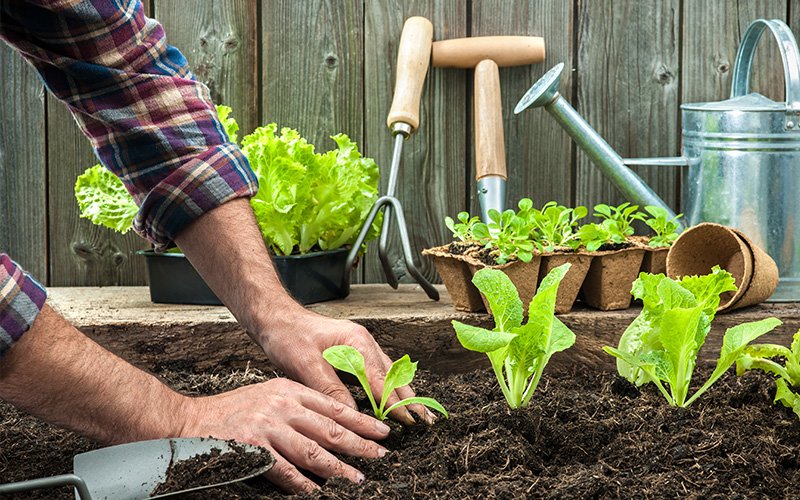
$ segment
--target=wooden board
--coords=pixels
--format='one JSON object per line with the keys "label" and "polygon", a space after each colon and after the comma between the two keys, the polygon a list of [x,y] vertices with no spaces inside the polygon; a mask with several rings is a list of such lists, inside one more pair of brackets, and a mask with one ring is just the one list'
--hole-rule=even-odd
{"label": "wooden board", "polygon": [[[572,102],[574,52],[572,32],[567,27],[571,26],[573,18],[573,3],[557,0],[535,1],[531,0],[510,2],[502,0],[472,2],[471,36],[509,35],[544,36],[546,48],[546,59],[542,64],[500,69],[508,179],[507,206],[516,210],[518,199],[529,196],[537,207],[551,200],[567,205],[571,204],[573,195],[572,141],[543,109],[527,110],[519,115],[513,113],[514,107],[530,86],[552,67],[561,62],[565,64],[560,91]],[[471,209],[475,214],[479,210],[473,160],[469,174]],[[474,137],[474,128],[471,119],[469,125],[469,138]]]}
{"label": "wooden board", "polygon": [[[577,20],[578,56],[577,100],[572,104],[593,128],[623,157],[677,156],[679,152],[679,133],[678,110],[680,71],[680,2],[676,0],[658,1],[599,1],[581,2]],[[592,207],[598,203],[619,203],[627,201],[603,175],[582,150],[578,149],[576,171],[576,203]],[[670,206],[677,206],[677,170],[672,168],[639,167],[634,169]]]}
{"label": "wooden board", "polygon": [[14,49],[5,44],[0,44],[0,66],[3,72],[0,81],[0,93],[7,98],[0,108],[0,191],[3,195],[0,200],[0,252],[5,252],[43,283],[47,283],[47,245],[46,222],[47,218],[46,175],[45,110],[42,85],[35,72]]}
{"label": "wooden board", "polygon": [[[117,288],[50,288],[50,303],[77,327],[101,344],[140,366],[151,367],[158,363],[173,362],[206,369],[221,365],[240,367],[249,366],[272,369],[262,352],[237,325],[231,313],[223,307],[165,305],[150,303],[147,289],[143,287]],[[457,341],[450,323],[454,320],[485,327],[493,326],[489,315],[455,311],[446,290],[439,284],[443,299],[438,303],[429,300],[417,285],[402,285],[397,292],[384,285],[355,285],[347,299],[312,305],[307,308],[329,317],[352,320],[365,326],[393,360],[407,353],[424,368],[439,372],[461,372],[489,366],[485,355],[464,350]],[[550,369],[614,370],[614,360],[601,350],[604,345],[617,345],[619,336],[640,311],[635,307],[627,310],[606,312],[578,308],[570,313],[558,316],[576,333],[577,341],[572,348],[554,356]],[[772,316],[782,319],[785,323],[759,341],[789,345],[792,335],[800,326],[800,305],[793,304],[764,304],[717,316],[707,341],[700,353],[700,365],[711,366],[717,361],[723,332],[732,326]]]}
{"label": "wooden board", "polygon": [[[467,140],[465,135],[467,116],[470,106],[467,96],[467,87],[472,74],[464,69],[429,69],[422,96],[419,128],[403,145],[397,196],[403,207],[413,251],[421,272],[427,279],[436,279],[436,273],[431,261],[418,254],[422,249],[435,246],[451,239],[443,223],[444,218],[467,208],[466,177]],[[366,2],[365,25],[364,99],[365,150],[378,161],[382,174],[382,194],[387,185],[394,142],[385,124],[393,95],[398,43],[405,20],[412,16],[423,16],[432,21],[434,40],[467,36],[467,1],[423,0]],[[393,225],[388,247],[391,267],[404,283],[414,281],[407,273],[396,229]],[[371,245],[363,266],[366,282],[384,282],[385,278],[377,256],[377,241]]]}
{"label": "wooden board", "polygon": [[259,117],[258,109],[259,93],[256,83],[258,75],[257,52],[257,4],[249,0],[220,0],[212,2],[197,2],[189,0],[156,1],[154,5],[154,17],[164,26],[168,42],[178,48],[184,54],[195,77],[208,86],[213,102],[233,107],[233,114],[240,126],[239,138],[250,132],[258,125]]}

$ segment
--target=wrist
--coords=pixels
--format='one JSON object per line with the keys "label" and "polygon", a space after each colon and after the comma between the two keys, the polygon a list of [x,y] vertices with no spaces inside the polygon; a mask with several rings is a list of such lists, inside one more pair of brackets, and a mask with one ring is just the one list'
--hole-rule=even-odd
{"label": "wrist", "polygon": [[258,312],[258,316],[254,325],[254,329],[251,333],[256,342],[267,352],[269,352],[268,343],[282,332],[297,330],[301,324],[305,323],[309,317],[317,316],[316,314],[306,309],[301,305],[290,298],[288,301],[277,304],[272,304],[268,307],[264,307]]}

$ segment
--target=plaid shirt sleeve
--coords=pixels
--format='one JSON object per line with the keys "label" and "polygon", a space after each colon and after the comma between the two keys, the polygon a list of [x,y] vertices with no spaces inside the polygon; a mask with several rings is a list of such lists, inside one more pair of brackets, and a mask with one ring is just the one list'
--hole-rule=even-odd
{"label": "plaid shirt sleeve", "polygon": [[218,118],[207,87],[195,80],[183,55],[167,43],[162,25],[145,17],[140,0],[0,0],[0,37],[17,49],[38,72],[49,91],[68,106],[102,163],[122,180],[140,208],[133,228],[161,251],[171,246],[173,238],[199,216],[232,199],[253,196],[258,189],[257,180],[241,150],[229,140]]}
{"label": "plaid shirt sleeve", "polygon": [[0,356],[30,328],[44,304],[46,297],[46,293],[43,287],[4,253],[0,253]]}

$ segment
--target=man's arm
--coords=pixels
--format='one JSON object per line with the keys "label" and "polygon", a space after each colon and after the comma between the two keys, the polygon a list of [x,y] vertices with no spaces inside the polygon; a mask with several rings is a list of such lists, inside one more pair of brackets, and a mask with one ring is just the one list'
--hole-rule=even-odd
{"label": "man's arm", "polygon": [[390,431],[384,424],[287,379],[275,379],[211,397],[190,398],[174,392],[151,375],[132,366],[96,344],[70,325],[46,304],[29,331],[0,358],[0,398],[44,420],[76,431],[101,443],[110,444],[167,437],[214,437],[237,440],[266,447],[276,456],[277,464],[268,474],[269,479],[288,491],[295,492],[311,490],[317,486],[301,474],[296,467],[311,471],[321,477],[343,476],[353,481],[361,482],[364,476],[356,469],[338,460],[327,450],[367,458],[382,457],[387,451],[369,439],[383,439]]}

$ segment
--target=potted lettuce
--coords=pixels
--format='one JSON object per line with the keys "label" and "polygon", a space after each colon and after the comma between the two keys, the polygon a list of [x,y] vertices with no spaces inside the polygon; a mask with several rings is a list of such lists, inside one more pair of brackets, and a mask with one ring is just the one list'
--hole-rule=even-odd
{"label": "potted lettuce", "polygon": [[[313,146],[295,130],[287,128],[280,129],[273,123],[256,129],[242,139],[241,146],[259,180],[260,189],[251,201],[262,235],[273,256],[275,267],[288,290],[299,302],[306,304],[345,297],[350,289],[342,285],[347,255],[365,219],[378,195],[379,169],[372,159],[362,157],[355,143],[343,134],[332,136],[337,148],[324,153],[316,153]],[[79,177],[74,188],[82,217],[122,233],[130,229],[138,208],[119,179],[100,165],[94,165]],[[139,252],[147,258],[151,298],[155,302],[210,304],[220,303],[178,249],[161,254],[150,251]],[[236,143],[238,127],[227,106],[216,106],[219,116],[232,141]],[[379,233],[381,220],[375,220],[366,240],[374,239]]]}

